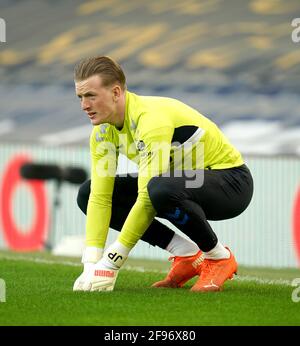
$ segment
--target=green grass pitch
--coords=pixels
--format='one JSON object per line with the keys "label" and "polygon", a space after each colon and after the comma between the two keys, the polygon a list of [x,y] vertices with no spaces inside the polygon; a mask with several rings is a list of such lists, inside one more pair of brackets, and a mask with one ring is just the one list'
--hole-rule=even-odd
{"label": "green grass pitch", "polygon": [[[291,286],[292,280],[300,276],[300,271],[296,269],[279,270],[264,268],[240,268],[237,279],[226,283],[222,292],[214,293],[194,293],[189,290],[195,280],[191,280],[182,289],[155,289],[150,287],[152,283],[164,277],[165,274],[158,271],[167,269],[170,264],[166,262],[138,260],[128,260],[126,267],[120,272],[114,292],[72,292],[73,282],[81,272],[80,259],[57,257],[43,253],[19,254],[6,251],[0,251],[0,278],[4,280],[6,285],[6,300],[0,303],[0,325],[21,326],[59,326],[82,325],[115,326],[170,326],[249,325],[253,326],[280,325],[300,325],[300,303],[292,301],[292,293],[295,288]],[[138,271],[143,267],[145,272]]]}

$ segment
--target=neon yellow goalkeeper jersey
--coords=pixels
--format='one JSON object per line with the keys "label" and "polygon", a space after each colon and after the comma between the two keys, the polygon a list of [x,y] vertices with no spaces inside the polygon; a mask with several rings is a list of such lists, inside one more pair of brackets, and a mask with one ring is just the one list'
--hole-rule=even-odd
{"label": "neon yellow goalkeeper jersey", "polygon": [[[147,184],[152,177],[173,169],[222,169],[240,166],[244,163],[241,155],[231,144],[215,124],[196,110],[177,100],[163,97],[142,96],[126,91],[126,110],[123,128],[119,130],[111,124],[102,124],[94,127],[90,137],[91,168],[91,191],[87,211],[86,234],[86,245],[104,248],[110,223],[115,174],[117,168],[118,154],[123,154],[138,164],[139,169],[138,180],[138,197],[127,217],[118,239],[122,244],[130,248],[134,246],[152,222],[156,214],[148,195]],[[172,142],[174,131],[183,126],[196,126],[196,130],[190,138],[183,143],[176,143]]]}

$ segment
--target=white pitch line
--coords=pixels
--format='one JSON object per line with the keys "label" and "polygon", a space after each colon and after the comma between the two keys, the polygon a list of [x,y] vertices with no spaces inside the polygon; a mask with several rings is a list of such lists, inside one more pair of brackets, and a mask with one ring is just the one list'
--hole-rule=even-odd
{"label": "white pitch line", "polygon": [[238,276],[236,279],[239,281],[254,282],[259,284],[278,285],[291,286],[291,281],[282,279],[264,279],[257,277],[246,275],[244,276]]}
{"label": "white pitch line", "polygon": [[[1,256],[0,254],[0,259],[10,260],[17,261],[23,261],[32,262],[40,264],[59,265],[64,265],[68,266],[81,267],[82,265],[81,263],[77,263],[69,261],[57,261],[40,258],[21,256],[14,257],[8,256]],[[243,276],[239,276],[234,279],[238,281],[249,282],[254,282],[258,284],[269,285],[278,285],[291,286],[291,281],[287,280],[279,279],[275,279],[271,280],[247,275]],[[153,269],[149,270],[141,266],[137,266],[125,265],[124,270],[139,272],[148,273],[157,273],[164,274],[168,272],[167,270],[157,270]]]}
{"label": "white pitch line", "polygon": [[[81,267],[83,263],[77,263],[70,261],[60,261],[50,260],[41,258],[22,256],[13,257],[11,256],[1,256],[0,254],[0,259],[10,260],[19,261],[24,261],[37,263],[41,264],[58,265],[65,265],[70,266]],[[126,265],[122,268],[129,271],[144,272],[164,273],[168,273],[167,272],[166,270],[158,270],[154,269],[148,270],[141,266],[134,266]]]}

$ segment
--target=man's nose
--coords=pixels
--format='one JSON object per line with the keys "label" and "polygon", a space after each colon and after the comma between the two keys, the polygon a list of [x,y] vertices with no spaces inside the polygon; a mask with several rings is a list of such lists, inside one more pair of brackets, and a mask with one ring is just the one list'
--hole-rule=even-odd
{"label": "man's nose", "polygon": [[81,103],[81,107],[83,111],[88,110],[90,108],[90,104],[88,100],[86,99],[82,99]]}

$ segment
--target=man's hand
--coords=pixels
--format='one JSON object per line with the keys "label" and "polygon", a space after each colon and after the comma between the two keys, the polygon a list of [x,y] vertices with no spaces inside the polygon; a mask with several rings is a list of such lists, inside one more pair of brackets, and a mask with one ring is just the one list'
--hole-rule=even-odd
{"label": "man's hand", "polygon": [[83,286],[82,286],[84,291],[112,291],[114,288],[117,277],[119,271],[118,269],[114,269],[108,268],[104,265],[102,260],[100,260],[97,264],[93,266],[93,268],[88,274],[85,278]]}
{"label": "man's hand", "polygon": [[92,269],[93,271],[94,263],[87,263],[85,264],[84,265],[84,269],[82,273],[76,280],[74,283],[73,287],[73,291],[83,291],[83,287],[88,277]]}
{"label": "man's hand", "polygon": [[84,269],[82,273],[76,280],[73,286],[73,291],[83,291],[84,289],[84,285],[90,276],[94,266],[101,258],[103,254],[103,249],[98,248],[94,247],[87,247],[84,252],[82,258],[82,262],[84,265]]}
{"label": "man's hand", "polygon": [[87,291],[112,291],[114,288],[119,270],[126,260],[128,254],[130,250],[120,243],[116,241],[105,251],[103,256],[100,261],[97,262],[87,274],[84,278],[84,282],[82,286],[82,290]]}

